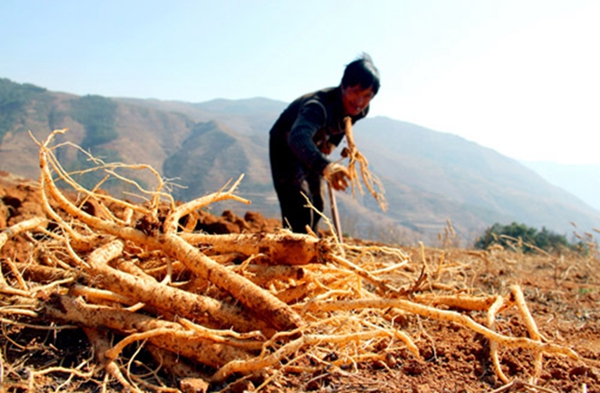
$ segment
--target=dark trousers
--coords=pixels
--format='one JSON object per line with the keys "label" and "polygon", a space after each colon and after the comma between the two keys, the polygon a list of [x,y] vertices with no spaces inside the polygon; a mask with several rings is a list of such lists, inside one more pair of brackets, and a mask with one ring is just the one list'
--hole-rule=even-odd
{"label": "dark trousers", "polygon": [[304,168],[289,149],[278,146],[271,140],[269,150],[272,176],[275,190],[277,194],[281,210],[283,226],[297,233],[306,233],[308,225],[316,234],[320,216],[312,208],[308,207],[309,203],[320,212],[323,212],[324,204],[322,181],[322,176]]}

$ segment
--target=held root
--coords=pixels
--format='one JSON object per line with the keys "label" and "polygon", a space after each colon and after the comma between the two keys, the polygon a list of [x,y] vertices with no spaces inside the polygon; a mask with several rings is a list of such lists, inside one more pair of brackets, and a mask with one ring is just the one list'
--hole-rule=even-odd
{"label": "held root", "polygon": [[[383,211],[387,211],[387,201],[384,195],[385,193],[382,183],[377,177],[370,172],[368,167],[369,165],[367,158],[360,153],[356,146],[354,139],[352,128],[352,121],[350,117],[345,117],[344,120],[345,134],[348,145],[347,154],[349,160],[348,169],[350,176],[353,195],[357,188],[362,194],[363,192],[362,186],[359,180],[359,171],[364,184],[367,189],[376,200]],[[359,169],[356,168],[358,163]]]}

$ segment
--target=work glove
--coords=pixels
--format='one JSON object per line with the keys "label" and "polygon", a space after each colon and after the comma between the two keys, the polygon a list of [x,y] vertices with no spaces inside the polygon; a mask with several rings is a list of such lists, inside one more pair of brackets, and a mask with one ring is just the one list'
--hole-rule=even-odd
{"label": "work glove", "polygon": [[349,185],[350,176],[348,171],[346,167],[338,163],[329,163],[325,168],[323,172],[323,176],[335,190],[345,190]]}

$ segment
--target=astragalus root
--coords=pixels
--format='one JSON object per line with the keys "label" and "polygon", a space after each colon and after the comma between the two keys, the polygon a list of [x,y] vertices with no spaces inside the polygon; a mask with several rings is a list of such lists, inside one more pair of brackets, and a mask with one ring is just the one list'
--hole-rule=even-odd
{"label": "astragalus root", "polygon": [[[178,219],[183,214],[193,208],[200,209],[208,203],[220,200],[235,199],[232,188],[225,192],[219,192],[200,198],[197,202],[186,204],[172,211],[165,220],[164,232],[154,234],[147,234],[140,230],[117,222],[93,216],[87,213],[66,198],[56,185],[51,170],[55,170],[60,178],[70,178],[54,159],[48,146],[55,134],[65,132],[65,130],[57,130],[50,134],[46,141],[40,144],[40,160],[42,191],[49,194],[61,208],[65,210],[68,214],[84,223],[93,230],[135,243],[139,247],[146,249],[157,249],[162,251],[167,255],[184,263],[192,272],[200,277],[210,281],[218,287],[228,292],[245,306],[252,310],[261,317],[269,321],[276,329],[285,330],[297,328],[302,325],[302,321],[296,313],[287,305],[268,292],[255,285],[250,281],[217,263],[181,238],[176,231]],[[87,197],[93,198],[93,194]]]}

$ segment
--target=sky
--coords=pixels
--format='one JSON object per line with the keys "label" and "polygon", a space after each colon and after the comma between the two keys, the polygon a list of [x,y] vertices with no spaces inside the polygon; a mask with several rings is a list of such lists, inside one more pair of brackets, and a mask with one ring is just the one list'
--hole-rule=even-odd
{"label": "sky", "polygon": [[94,94],[110,97],[128,97],[203,102],[218,98],[238,99],[260,97],[290,102],[304,93],[339,84],[345,65],[364,52],[370,54],[381,75],[381,90],[372,102],[370,116],[384,116],[460,136],[515,159],[525,161],[549,161],[570,164],[599,164],[600,100],[600,1],[594,0],[292,0],[147,0],[59,1],[26,0],[0,0],[0,78],[79,95]]}

